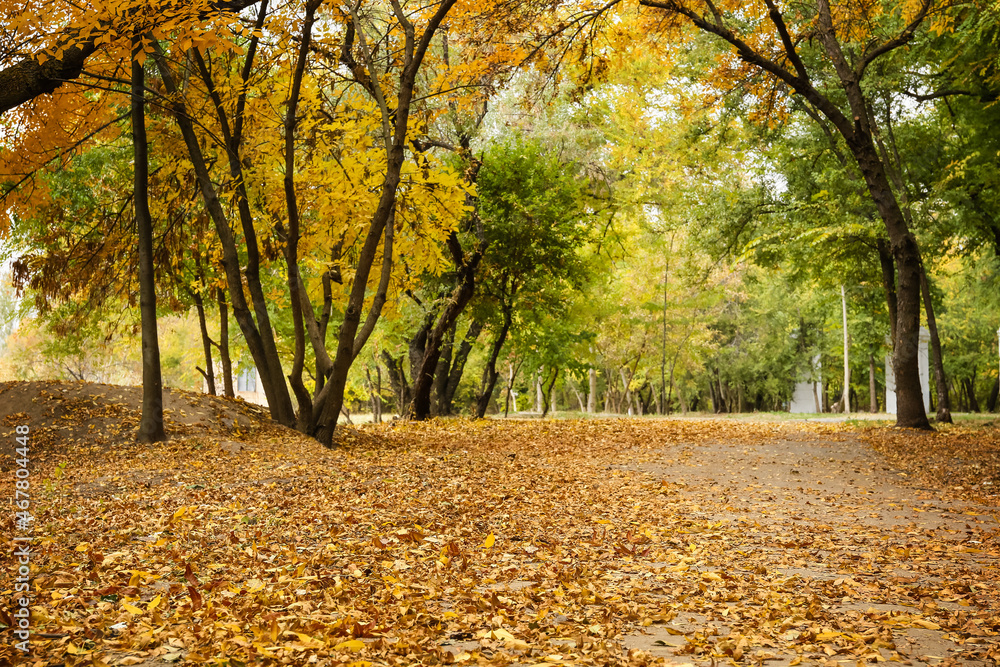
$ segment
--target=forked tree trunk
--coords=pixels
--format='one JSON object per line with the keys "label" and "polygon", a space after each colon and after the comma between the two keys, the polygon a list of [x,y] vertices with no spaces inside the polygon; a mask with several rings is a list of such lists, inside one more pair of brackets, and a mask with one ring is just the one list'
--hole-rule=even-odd
{"label": "forked tree trunk", "polygon": [[[454,337],[454,327],[458,318],[472,298],[475,288],[475,274],[486,247],[486,243],[480,243],[468,260],[456,252],[455,261],[460,268],[460,283],[454,290],[438,321],[429,334],[419,370],[414,381],[414,395],[411,413],[412,417],[417,420],[427,419],[431,411],[431,394],[444,339],[447,332],[451,331]],[[452,246],[457,246],[458,242],[457,238],[453,233]]]}
{"label": "forked tree trunk", "polygon": [[131,84],[131,112],[134,154],[134,189],[133,198],[137,230],[142,344],[143,395],[141,415],[137,438],[140,443],[160,442],[166,439],[163,422],[162,378],[161,373],[157,326],[152,222],[148,201],[148,147],[146,133],[144,108],[145,102],[144,69],[135,59],[142,48],[141,40],[133,39],[132,47]]}

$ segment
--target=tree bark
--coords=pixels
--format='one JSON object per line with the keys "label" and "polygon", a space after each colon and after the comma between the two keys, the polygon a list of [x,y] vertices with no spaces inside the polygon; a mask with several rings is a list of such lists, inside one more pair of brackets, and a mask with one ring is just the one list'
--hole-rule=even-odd
{"label": "tree bark", "polygon": [[588,373],[589,387],[587,399],[587,405],[586,412],[592,414],[596,411],[597,397],[597,392],[598,388],[597,383],[597,373],[595,368],[589,368]]}
{"label": "tree bark", "polygon": [[381,403],[380,368],[376,363],[376,373],[379,377],[379,381],[378,385],[373,383],[369,366],[365,366],[365,371],[372,409],[373,419],[373,423],[381,423]]}
{"label": "tree bark", "polygon": [[386,350],[382,350],[382,358],[386,365],[391,388],[396,397],[397,403],[397,412],[403,415],[410,401],[410,394],[409,387],[405,373],[402,354],[398,359],[393,358],[391,354]]}
{"label": "tree bark", "polygon": [[486,243],[480,243],[469,259],[465,259],[458,242],[457,236],[453,232],[449,240],[456,264],[460,270],[460,284],[455,288],[438,321],[428,337],[419,371],[414,384],[414,395],[411,413],[414,420],[423,420],[429,416],[431,407],[431,394],[434,378],[441,352],[442,342],[447,331],[453,330],[458,318],[473,296],[475,289],[475,275],[486,247]]}
{"label": "tree bark", "polygon": [[453,355],[442,405],[446,414],[451,414],[454,410],[453,404],[455,395],[462,378],[468,358],[473,346],[481,332],[483,326],[481,322],[474,320],[470,324],[461,344]]}
{"label": "tree bark", "polygon": [[229,346],[229,329],[228,306],[225,296],[224,289],[218,287],[217,299],[219,307],[220,321],[220,340],[218,346],[222,368],[225,396],[232,398],[235,397],[235,393],[233,384],[232,365]]}
{"label": "tree bark", "polygon": [[544,407],[543,382],[541,369],[539,369],[535,376],[534,384],[535,394],[535,405],[534,412],[541,413]]}
{"label": "tree bark", "polygon": [[845,414],[850,413],[850,394],[849,396],[850,380],[849,342],[846,291],[844,285],[841,285],[842,301],[843,350],[844,356],[844,389],[842,398]]}
{"label": "tree bark", "polygon": [[980,406],[978,400],[975,389],[975,372],[972,377],[962,380],[966,390],[969,408],[971,412],[977,413],[981,412]]}
{"label": "tree bark", "polygon": [[897,301],[895,281],[895,266],[892,254],[887,244],[882,238],[877,238],[876,243],[882,274],[882,281],[889,315],[890,331],[890,339],[895,346],[897,315]]}
{"label": "tree bark", "polygon": [[869,380],[870,402],[870,413],[876,413],[879,411],[879,406],[877,394],[876,364],[874,354],[870,352],[869,357]]}
{"label": "tree bark", "polygon": [[133,198],[137,230],[142,346],[143,395],[141,415],[137,438],[140,443],[160,442],[166,439],[163,422],[162,381],[158,340],[156,309],[155,276],[153,262],[153,235],[152,222],[148,201],[148,147],[145,122],[145,92],[143,67],[134,59],[142,48],[141,39],[133,39],[132,45],[131,82],[131,114],[133,134],[134,162],[134,187]]}
{"label": "tree bark", "polygon": [[[284,235],[284,250],[293,328],[294,351],[291,370],[287,377],[295,395],[298,406],[297,429],[301,432],[308,432],[314,422],[312,397],[305,385],[303,378],[305,359],[306,331],[305,318],[307,314],[303,304],[304,290],[298,264],[298,244],[300,236],[300,219],[294,179],[295,169],[295,134],[298,104],[315,15],[321,0],[309,0],[306,5],[304,21],[284,121],[284,176],[283,181],[287,218],[287,231]],[[242,166],[231,163],[240,161],[230,156],[231,170],[236,170],[235,176],[242,174]],[[240,177],[241,200],[246,199],[245,185]],[[251,239],[247,237],[247,245],[251,244]],[[256,251],[256,239],[252,240]],[[283,229],[279,224],[279,234]],[[207,70],[204,77],[209,78]]]}
{"label": "tree bark", "polygon": [[559,367],[554,367],[552,371],[552,377],[546,390],[543,386],[543,403],[542,418],[544,419],[547,415],[554,402],[553,390],[559,374]]}
{"label": "tree bark", "polygon": [[451,326],[446,333],[442,342],[440,355],[434,373],[432,389],[431,414],[437,416],[446,414],[445,398],[451,365],[455,348],[456,323]]}
{"label": "tree bark", "polygon": [[920,274],[921,289],[930,338],[937,403],[936,419],[937,423],[954,423],[951,414],[947,382],[943,365],[942,350],[927,277],[925,268],[921,262]]}
{"label": "tree bark", "polygon": [[212,347],[213,341],[210,339],[208,331],[203,298],[198,292],[192,291],[192,297],[195,303],[199,324],[203,347],[203,351],[206,365],[206,369],[203,373],[208,387],[208,393],[213,396],[217,394],[215,379],[214,365],[212,355]]}
{"label": "tree bark", "polygon": [[493,343],[487,363],[484,369],[480,392],[477,398],[475,410],[475,415],[478,420],[484,418],[495,387],[498,375],[496,364],[512,323],[512,316],[511,309],[503,305],[503,324]]}

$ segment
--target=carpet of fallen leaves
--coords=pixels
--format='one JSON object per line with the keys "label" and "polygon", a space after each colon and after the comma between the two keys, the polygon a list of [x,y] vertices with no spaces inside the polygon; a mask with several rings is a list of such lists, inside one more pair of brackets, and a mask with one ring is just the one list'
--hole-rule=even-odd
{"label": "carpet of fallen leaves", "polygon": [[[949,536],[902,531],[893,538],[814,523],[787,529],[727,510],[728,497],[693,505],[682,492],[685,482],[642,470],[662,458],[689,460],[702,443],[737,443],[749,449],[798,427],[778,424],[634,420],[538,421],[458,420],[384,425],[341,432],[341,447],[329,451],[285,429],[265,428],[239,441],[191,436],[152,446],[115,446],[43,461],[32,472],[35,510],[31,657],[23,658],[12,649],[9,629],[0,630],[0,664],[75,665],[257,664],[262,665],[643,665],[691,661],[734,664],[847,664],[906,659],[893,641],[900,627],[941,630],[962,648],[957,657],[991,663],[999,658],[1000,606],[995,565],[1000,542],[996,528],[973,526]],[[863,435],[932,483],[926,453],[957,435],[918,436],[923,454],[903,455],[912,436],[883,428]],[[678,638],[669,654],[627,647],[625,638],[658,628]],[[922,571],[947,554],[992,559],[976,569]],[[777,566],[827,558],[836,576],[811,578]],[[906,610],[843,612],[843,601],[905,606]],[[8,556],[0,582],[5,607],[12,597],[14,564]],[[0,483],[0,496],[13,495],[9,476]],[[9,514],[2,519],[5,537],[15,532]],[[3,611],[0,628],[12,621]]]}
{"label": "carpet of fallen leaves", "polygon": [[892,428],[863,428],[862,438],[876,450],[916,479],[936,487],[943,488],[963,497],[988,503],[1000,493],[1000,419],[984,425],[938,425],[938,431],[926,432]]}

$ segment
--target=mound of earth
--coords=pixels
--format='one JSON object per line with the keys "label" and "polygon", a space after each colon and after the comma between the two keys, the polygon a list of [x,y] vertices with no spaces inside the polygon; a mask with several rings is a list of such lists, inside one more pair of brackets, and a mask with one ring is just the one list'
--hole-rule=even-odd
{"label": "mound of earth", "polygon": [[[129,446],[135,443],[141,411],[142,387],[123,386],[82,382],[38,381],[0,382],[0,468],[5,471],[10,467],[15,445],[15,427],[26,424],[29,428],[33,460],[74,452]],[[243,440],[247,434],[274,426],[266,409],[242,400],[214,396],[171,388],[163,388],[165,430],[169,439],[209,436],[225,440]]]}

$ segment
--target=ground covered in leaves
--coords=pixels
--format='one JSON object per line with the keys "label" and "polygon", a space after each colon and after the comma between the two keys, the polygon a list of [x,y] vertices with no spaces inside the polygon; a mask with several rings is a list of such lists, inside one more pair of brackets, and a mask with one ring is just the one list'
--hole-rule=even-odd
{"label": "ground covered in leaves", "polygon": [[[315,665],[600,665],[705,664],[765,665],[895,663],[989,665],[1000,660],[1000,590],[996,565],[1000,542],[994,485],[1000,485],[1000,438],[992,427],[914,434],[883,428],[854,430],[830,425],[624,419],[575,421],[450,421],[393,424],[341,431],[341,447],[329,451],[282,428],[260,426],[239,431],[182,433],[168,443],[144,447],[112,442],[100,447],[60,449],[47,440],[33,448],[32,654],[26,659],[13,650],[9,613],[15,566],[8,556],[0,576],[0,664],[75,665],[266,664]],[[13,554],[13,516],[2,517],[7,552]],[[13,478],[3,475],[0,497],[13,497]]]}

